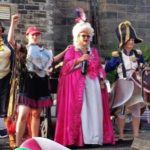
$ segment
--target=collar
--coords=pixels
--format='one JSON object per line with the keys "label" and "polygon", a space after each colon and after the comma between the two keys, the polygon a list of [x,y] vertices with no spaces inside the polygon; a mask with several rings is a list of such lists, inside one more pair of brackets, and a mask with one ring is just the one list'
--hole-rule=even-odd
{"label": "collar", "polygon": [[27,48],[29,46],[37,46],[42,47],[42,45],[38,43],[39,44],[30,43],[32,44],[27,44]]}
{"label": "collar", "polygon": [[123,53],[128,56],[130,56],[134,54],[134,50],[133,49],[129,52],[125,49],[123,49]]}

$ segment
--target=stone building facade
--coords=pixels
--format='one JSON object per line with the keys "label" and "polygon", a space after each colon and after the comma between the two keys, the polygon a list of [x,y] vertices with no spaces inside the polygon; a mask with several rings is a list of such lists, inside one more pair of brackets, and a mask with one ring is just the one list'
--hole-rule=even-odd
{"label": "stone building facade", "polygon": [[[111,50],[116,49],[118,44],[116,36],[114,31],[118,23],[123,20],[128,20],[132,22],[139,36],[144,39],[145,42],[149,42],[150,26],[150,19],[149,21],[150,13],[150,1],[148,0],[87,0],[0,0],[0,6],[6,5],[10,7],[10,13],[12,14],[17,13],[21,14],[21,18],[16,30],[16,38],[20,43],[21,41],[25,42],[25,38],[24,34],[27,26],[34,24],[40,27],[43,33],[42,36],[42,43],[51,49],[56,53],[63,50],[67,45],[72,43],[72,28],[74,24],[75,13],[74,12],[75,8],[80,7],[84,8],[86,12],[88,20],[92,24],[95,29],[96,33],[94,39],[94,43],[98,46],[96,47],[101,47],[101,55],[107,55]],[[0,11],[0,19],[5,25],[7,30],[9,25],[10,19],[1,19],[1,9]]]}
{"label": "stone building facade", "polygon": [[[53,28],[53,7],[53,0],[0,0],[0,5],[5,6],[10,6],[10,11],[11,15],[17,13],[21,14],[20,15],[20,20],[17,27],[16,32],[16,40],[20,42],[26,42],[25,35],[25,31],[29,25],[35,25],[39,27],[43,33],[42,36],[42,43],[43,43],[48,46],[48,47],[53,48],[53,37],[54,33]],[[11,21],[9,20],[4,20],[0,20],[7,24]],[[8,26],[5,27],[8,29]]]}
{"label": "stone building facade", "polygon": [[101,39],[101,43],[103,44],[100,46],[107,50],[110,49],[116,49],[118,45],[117,40],[115,33],[115,29],[118,24],[119,23],[124,20],[128,20],[131,21],[132,25],[134,26],[138,36],[144,40],[144,44],[148,44],[149,43],[150,35],[150,19],[149,21],[150,15],[150,1],[148,0],[99,0],[99,9],[100,19]]}

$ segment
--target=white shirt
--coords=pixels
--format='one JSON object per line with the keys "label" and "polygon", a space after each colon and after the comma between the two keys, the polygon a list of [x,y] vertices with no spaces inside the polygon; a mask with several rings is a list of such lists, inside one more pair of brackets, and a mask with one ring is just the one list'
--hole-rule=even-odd
{"label": "white shirt", "polygon": [[[133,57],[135,57],[135,54],[134,54],[130,56],[126,55],[122,52],[122,57],[126,71],[127,78],[130,78],[131,76],[138,66],[138,65],[137,61],[133,61],[132,58]],[[123,78],[122,63],[117,67],[117,71],[119,78]]]}

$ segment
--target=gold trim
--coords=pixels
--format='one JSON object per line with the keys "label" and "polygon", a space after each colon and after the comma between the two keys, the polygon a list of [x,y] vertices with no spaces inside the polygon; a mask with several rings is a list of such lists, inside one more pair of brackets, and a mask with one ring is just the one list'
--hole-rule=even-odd
{"label": "gold trim", "polygon": [[120,38],[119,48],[120,47],[121,47],[123,43],[122,34],[121,27],[123,23],[123,22],[119,24],[118,27]]}
{"label": "gold trim", "polygon": [[[119,47],[122,47],[123,43],[125,42],[125,43],[129,40],[130,36],[130,25],[132,28],[131,23],[131,22],[127,20],[122,22],[118,25],[119,34],[120,36],[120,40]],[[122,25],[125,25],[126,29],[125,41],[123,41],[123,38],[121,28]]]}

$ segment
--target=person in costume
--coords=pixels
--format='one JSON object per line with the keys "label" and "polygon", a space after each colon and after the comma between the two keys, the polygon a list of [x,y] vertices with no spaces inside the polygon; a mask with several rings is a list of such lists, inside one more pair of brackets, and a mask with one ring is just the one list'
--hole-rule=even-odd
{"label": "person in costume", "polygon": [[[129,21],[124,21],[120,23],[116,29],[116,34],[119,41],[119,46],[120,50],[112,53],[112,57],[111,59],[107,61],[105,68],[106,72],[107,72],[111,71],[115,69],[117,70],[118,78],[120,78],[116,81],[120,81],[125,84],[124,85],[118,86],[119,82],[114,87],[114,93],[116,93],[116,97],[113,99],[114,103],[118,96],[119,97],[122,99],[131,93],[131,95],[123,101],[118,103],[122,104],[118,106],[117,116],[119,131],[119,141],[123,141],[124,137],[125,117],[128,112],[131,112],[132,116],[133,136],[134,137],[138,137],[139,135],[140,118],[141,112],[141,108],[144,104],[143,98],[142,97],[140,88],[135,85],[131,79],[132,75],[136,70],[138,73],[138,69],[144,64],[144,58],[141,51],[142,50],[134,49],[135,43],[141,43],[143,40],[137,37],[135,30]],[[128,84],[126,90],[122,91],[121,92],[122,86],[126,88],[126,83]],[[133,91],[132,89],[133,86]]]}
{"label": "person in costume", "polygon": [[5,35],[4,32],[5,28],[3,27],[1,23],[0,24],[0,65],[1,63],[0,68],[0,117],[3,118],[7,117],[7,112],[9,100],[10,83],[11,73],[12,66],[14,53],[14,50],[8,42],[7,37],[6,33]]}
{"label": "person in costume", "polygon": [[[92,144],[101,145],[104,143],[103,138],[103,133],[105,132],[103,129],[103,114],[105,114],[103,107],[103,102],[108,101],[108,99],[104,99],[102,102],[102,95],[100,83],[100,78],[105,79],[106,74],[100,62],[100,58],[98,52],[98,50],[90,45],[94,34],[94,30],[89,22],[85,22],[86,18],[83,9],[79,8],[77,11],[78,16],[76,19],[77,23],[74,26],[72,30],[73,40],[73,44],[68,46],[68,50],[65,54],[63,65],[60,74],[57,95],[57,104],[56,115],[57,119],[56,123],[55,136],[54,140],[59,143],[63,145],[70,146],[74,145],[77,146],[82,146],[85,144]],[[108,129],[109,133],[107,138],[109,138],[109,143],[114,143],[114,139],[112,127],[110,119],[110,115],[108,113]]]}
{"label": "person in costume", "polygon": [[[8,97],[9,94],[7,93],[9,90],[8,86],[9,81],[8,79],[7,87],[5,89],[1,86],[4,86],[3,82],[5,78],[4,78],[3,80],[3,76],[0,78],[0,138],[6,137],[7,135],[6,127],[5,126],[4,121],[4,117],[6,117],[6,112],[4,112],[8,109],[7,108],[6,106],[8,105],[7,101]],[[3,58],[5,56],[3,50],[4,52],[3,48],[4,42],[3,37],[4,39],[4,30],[5,30],[0,21],[0,53],[2,53],[2,56],[0,56],[1,57]],[[5,67],[0,69],[0,73],[3,74],[3,70],[5,70]],[[11,58],[8,58],[8,62],[9,60]],[[2,92],[6,90],[7,90],[6,92]],[[5,39],[7,40],[6,36]],[[2,107],[4,108],[1,109],[1,107]],[[5,74],[4,76],[5,77]]]}
{"label": "person in costume", "polygon": [[[4,33],[5,29],[2,25],[1,21],[0,23],[0,118],[2,118],[4,122],[6,129],[7,127],[7,121],[10,114],[9,112],[8,114],[9,108],[9,104],[11,103],[10,98],[10,91],[12,84],[12,80],[11,80],[13,76],[13,72],[14,68],[13,68],[15,52],[13,47],[8,43],[7,35]],[[9,138],[10,140],[11,136],[8,131],[9,130],[3,129],[5,130],[1,130],[1,136],[4,136],[2,137],[9,135]],[[14,144],[10,142],[10,146],[12,146]]]}
{"label": "person in costume", "polygon": [[17,98],[18,104],[18,113],[16,125],[16,146],[18,147],[22,142],[25,129],[29,115],[31,115],[31,124],[30,122],[31,128],[31,136],[34,137],[39,135],[40,119],[40,115],[43,107],[48,107],[52,105],[52,100],[48,86],[48,71],[49,67],[51,67],[53,61],[58,61],[64,56],[65,50],[59,54],[57,56],[53,57],[52,51],[40,46],[39,45],[39,38],[41,34],[41,31],[35,26],[29,26],[26,31],[26,36],[28,43],[27,45],[16,43],[14,37],[14,33],[15,27],[17,23],[19,20],[19,16],[20,15],[16,14],[12,16],[11,23],[8,35],[8,40],[10,44],[14,47],[16,47],[16,52],[17,56],[16,56],[19,60],[19,83],[18,100]]}

